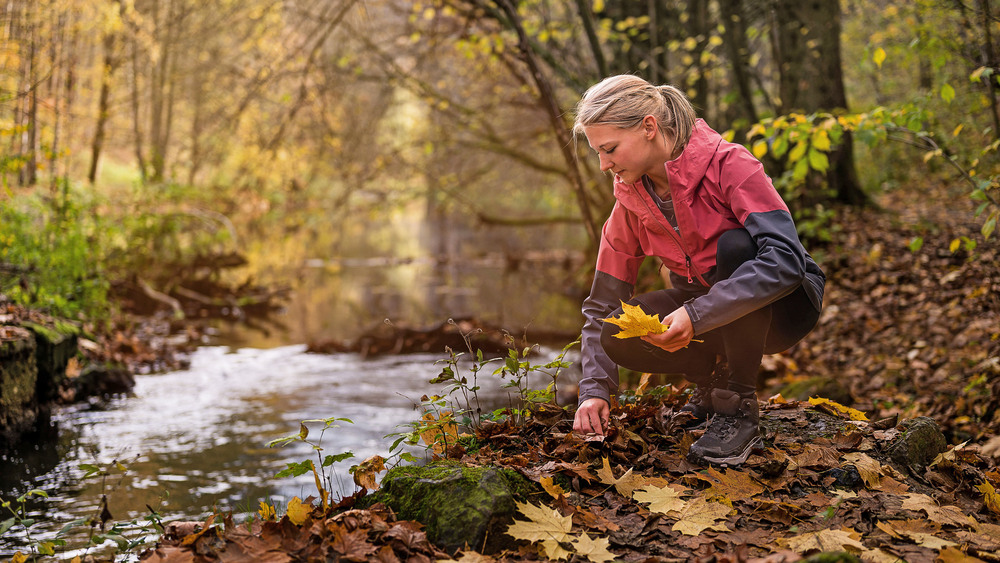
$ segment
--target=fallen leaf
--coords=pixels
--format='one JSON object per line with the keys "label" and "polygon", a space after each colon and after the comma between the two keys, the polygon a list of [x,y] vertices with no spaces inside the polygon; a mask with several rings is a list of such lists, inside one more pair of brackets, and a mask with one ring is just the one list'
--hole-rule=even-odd
{"label": "fallen leaf", "polygon": [[711,483],[711,487],[704,492],[707,498],[719,497],[727,499],[749,499],[765,491],[765,487],[756,481],[749,472],[732,469],[727,469],[721,472],[712,466],[707,469],[707,477],[703,476],[701,478]]}
{"label": "fallen leaf", "polygon": [[875,488],[880,484],[882,476],[882,464],[877,461],[866,454],[859,452],[851,452],[843,456],[845,463],[855,467],[868,488]]}
{"label": "fallen leaf", "polygon": [[990,482],[984,481],[983,483],[977,486],[977,489],[984,494],[984,502],[989,511],[995,514],[1000,514],[1000,496]]}
{"label": "fallen leaf", "polygon": [[551,539],[541,541],[542,553],[543,556],[550,560],[560,560],[567,559],[573,555],[573,553],[564,548],[560,542]]}
{"label": "fallen leaf", "polygon": [[563,542],[567,540],[572,526],[572,516],[563,516],[556,510],[542,506],[538,506],[528,503],[516,502],[519,513],[528,518],[528,521],[516,520],[507,528],[507,534],[516,539],[524,540],[532,542],[551,540],[557,542]]}
{"label": "fallen leaf", "polygon": [[700,535],[704,530],[709,529],[721,531],[730,531],[724,523],[720,524],[719,521],[727,518],[731,508],[722,504],[712,502],[700,497],[688,503],[680,513],[678,522],[673,525],[672,530],[680,532],[685,535],[694,536]]}
{"label": "fallen leaf", "polygon": [[657,513],[667,515],[672,512],[680,512],[688,502],[681,499],[681,495],[689,491],[689,489],[683,488],[679,490],[670,486],[662,487],[650,486],[634,490],[633,495],[634,500],[644,503],[649,503],[648,510]]}
{"label": "fallen leaf", "polygon": [[858,553],[866,549],[859,539],[858,533],[848,528],[838,530],[829,529],[816,532],[808,532],[791,538],[779,539],[778,543],[800,553],[805,554],[816,551],[825,552],[843,551],[847,550]]}
{"label": "fallen leaf", "polygon": [[368,542],[368,530],[364,528],[359,528],[349,532],[342,526],[337,525],[332,529],[333,537],[330,541],[330,547],[349,561],[367,561],[368,556],[379,550],[376,546]]}
{"label": "fallen leaf", "polygon": [[615,325],[622,329],[613,336],[622,339],[663,333],[666,329],[657,316],[648,314],[643,311],[640,306],[627,304],[623,302],[621,303],[623,312],[619,317],[610,317],[602,320]]}
{"label": "fallen leaf", "polygon": [[948,546],[940,551],[936,560],[942,563],[982,563],[984,560],[968,555],[956,547]]}
{"label": "fallen leaf", "polygon": [[557,499],[567,493],[561,486],[554,484],[554,479],[551,477],[541,477],[540,482],[543,489],[551,496],[555,499]]}
{"label": "fallen leaf", "polygon": [[965,514],[959,507],[950,505],[941,506],[932,498],[924,494],[910,493],[905,496],[902,505],[903,510],[922,511],[926,513],[929,519],[937,523],[959,526],[975,526],[976,522],[972,517]]}
{"label": "fallen leaf", "polygon": [[425,412],[421,418],[426,424],[426,429],[420,435],[422,440],[431,448],[434,453],[443,454],[447,446],[457,443],[458,437],[458,426],[454,421],[452,411],[443,411],[438,419],[432,412]]}
{"label": "fallen leaf", "polygon": [[296,496],[289,501],[286,514],[291,522],[298,526],[302,525],[312,512],[312,506],[307,503],[303,503],[301,499]]}
{"label": "fallen leaf", "polygon": [[377,480],[377,474],[386,470],[384,463],[386,459],[378,455],[373,455],[362,462],[353,468],[353,479],[357,485],[368,490],[377,490],[379,487]]}
{"label": "fallen leaf", "polygon": [[603,467],[597,470],[597,475],[601,483],[608,485],[613,485],[620,494],[625,497],[631,497],[634,490],[639,487],[645,485],[645,478],[638,475],[633,475],[631,467],[621,478],[615,478],[607,457],[603,458]]}
{"label": "fallen leaf", "polygon": [[867,421],[868,419],[864,413],[855,409],[842,405],[834,401],[824,398],[814,398],[812,397],[808,399],[809,404],[836,416],[846,417],[850,420],[861,421]]}
{"label": "fallen leaf", "polygon": [[580,537],[572,541],[572,545],[576,554],[584,556],[595,563],[603,563],[616,560],[616,556],[612,553],[608,551],[609,540],[605,538],[599,538],[592,540],[585,532]]}

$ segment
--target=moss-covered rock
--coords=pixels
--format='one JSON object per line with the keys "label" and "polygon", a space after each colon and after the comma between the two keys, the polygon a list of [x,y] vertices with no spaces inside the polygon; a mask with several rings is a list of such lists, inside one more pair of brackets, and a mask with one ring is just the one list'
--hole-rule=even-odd
{"label": "moss-covered rock", "polygon": [[488,467],[465,467],[457,464],[441,462],[422,467],[414,466],[396,467],[389,471],[382,481],[381,489],[369,497],[369,503],[381,502],[392,508],[400,518],[417,521],[424,524],[428,539],[440,547],[453,552],[466,546],[484,553],[494,553],[510,545],[511,540],[502,533],[513,520],[516,510],[515,500],[525,500],[538,491],[528,480],[512,470]]}
{"label": "moss-covered rock", "polygon": [[24,432],[33,426],[37,420],[39,405],[35,395],[37,381],[36,346],[35,339],[30,331],[22,328],[9,326],[0,326],[0,446],[13,442]]}
{"label": "moss-covered rock", "polygon": [[21,324],[34,334],[37,343],[36,356],[38,375],[36,386],[37,399],[44,404],[57,400],[60,387],[65,383],[66,375],[66,368],[69,361],[78,351],[77,345],[80,329],[71,323],[63,321],[54,321],[47,325],[29,322]]}
{"label": "moss-covered rock", "polygon": [[947,450],[947,442],[938,424],[934,419],[927,417],[917,417],[903,422],[898,426],[901,432],[900,436],[887,448],[886,452],[892,461],[906,468],[924,469],[937,455]]}

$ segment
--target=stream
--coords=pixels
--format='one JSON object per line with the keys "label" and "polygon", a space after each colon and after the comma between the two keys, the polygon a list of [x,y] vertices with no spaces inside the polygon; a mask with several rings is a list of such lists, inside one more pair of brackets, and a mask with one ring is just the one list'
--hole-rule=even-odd
{"label": "stream", "polygon": [[[320,435],[322,424],[310,424],[310,441],[318,442],[324,456],[351,451],[354,458],[333,465],[328,483],[335,499],[352,494],[356,489],[348,468],[375,454],[388,457],[395,433],[406,431],[419,416],[420,396],[444,391],[427,382],[440,373],[445,353],[394,356],[364,359],[355,354],[306,354],[310,323],[343,330],[349,322],[330,322],[362,309],[373,319],[379,318],[381,304],[368,302],[373,285],[362,277],[352,285],[370,288],[357,305],[331,299],[322,289],[330,285],[323,275],[304,275],[294,296],[285,332],[231,327],[192,352],[189,370],[137,376],[133,394],[56,409],[42,439],[0,456],[0,497],[8,501],[30,489],[43,490],[48,498],[31,498],[25,507],[36,522],[29,528],[29,539],[16,526],[0,538],[0,558],[7,558],[32,541],[54,538],[67,523],[98,517],[103,495],[111,516],[108,525],[136,520],[141,525],[152,507],[163,521],[202,520],[214,512],[233,513],[238,522],[256,512],[262,499],[281,508],[293,497],[318,496],[312,473],[295,478],[274,478],[289,463],[317,458],[311,446],[297,441],[282,447],[267,447],[269,441],[299,432],[299,421],[337,417],[351,419]],[[495,294],[495,317],[521,318],[522,327],[536,320],[541,313],[574,325],[580,302],[563,297],[555,301],[541,288],[552,281],[539,271],[534,288],[526,287],[533,275],[513,276],[516,298]],[[503,381],[490,375],[499,364],[491,364],[479,381],[484,411],[511,404]],[[86,548],[88,525],[77,525],[61,536],[68,544],[59,550],[60,559],[113,548],[110,541],[100,548]],[[483,269],[483,288],[450,293],[466,299],[471,291],[488,296],[501,276]],[[124,534],[128,540],[156,541],[154,533],[133,529]],[[537,365],[555,358],[560,349],[543,349],[531,362]],[[88,465],[113,469],[107,477],[85,474]],[[382,295],[405,295],[415,287],[404,278],[397,290]],[[321,324],[314,312],[333,305],[346,310],[323,312]],[[548,384],[540,375],[529,382],[534,389]],[[425,456],[423,447],[407,447],[417,457]],[[11,516],[6,510],[0,516],[0,524]],[[142,548],[132,549],[132,561]],[[394,303],[403,309],[411,305]]]}

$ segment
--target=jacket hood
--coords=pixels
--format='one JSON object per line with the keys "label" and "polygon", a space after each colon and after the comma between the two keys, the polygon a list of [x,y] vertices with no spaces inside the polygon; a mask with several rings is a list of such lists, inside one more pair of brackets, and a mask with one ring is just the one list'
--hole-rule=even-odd
{"label": "jacket hood", "polygon": [[[684,199],[699,186],[716,154],[719,145],[723,140],[720,134],[709,127],[705,121],[698,118],[686,147],[676,159],[666,162],[665,166],[670,182],[671,197],[677,200]],[[626,207],[633,210],[643,209],[647,205],[634,199],[640,197],[646,193],[640,181],[633,184],[621,183],[616,175],[614,183],[614,196]]]}

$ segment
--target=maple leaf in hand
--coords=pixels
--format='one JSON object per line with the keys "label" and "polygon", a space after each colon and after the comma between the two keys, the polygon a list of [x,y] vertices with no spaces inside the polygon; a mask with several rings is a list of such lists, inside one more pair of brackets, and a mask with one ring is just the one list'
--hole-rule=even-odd
{"label": "maple leaf in hand", "polygon": [[602,321],[617,325],[621,330],[613,336],[622,339],[663,333],[667,328],[660,321],[657,315],[652,315],[646,314],[638,305],[631,305],[621,302],[623,313],[618,317],[608,317]]}

